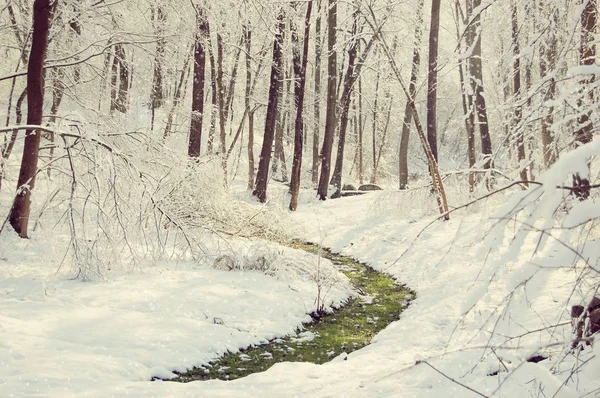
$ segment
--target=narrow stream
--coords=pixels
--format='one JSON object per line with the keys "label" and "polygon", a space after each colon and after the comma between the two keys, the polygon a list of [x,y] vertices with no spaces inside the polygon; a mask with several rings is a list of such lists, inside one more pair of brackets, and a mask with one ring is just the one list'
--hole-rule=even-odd
{"label": "narrow stream", "polygon": [[397,283],[393,278],[347,256],[333,253],[327,249],[320,249],[317,245],[296,241],[291,246],[314,254],[318,254],[332,261],[350,280],[359,295],[349,301],[342,307],[327,315],[314,317],[313,322],[306,324],[294,334],[272,340],[267,344],[251,347],[235,352],[230,352],[204,366],[194,368],[184,373],[176,373],[178,377],[170,381],[181,382],[215,379],[232,380],[266,370],[278,362],[309,362],[320,364],[327,362],[343,353],[350,353],[369,344],[373,336],[392,322],[399,319],[401,313],[415,296],[411,290]]}

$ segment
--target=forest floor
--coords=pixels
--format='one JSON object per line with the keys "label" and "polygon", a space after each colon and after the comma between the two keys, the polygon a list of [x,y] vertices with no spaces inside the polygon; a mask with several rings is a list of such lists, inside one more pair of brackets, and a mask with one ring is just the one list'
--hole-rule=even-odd
{"label": "forest floor", "polygon": [[[505,278],[494,278],[476,303],[472,297],[491,260],[480,246],[491,221],[488,211],[477,208],[475,213],[457,216],[424,229],[435,218],[430,215],[407,216],[407,195],[397,191],[382,191],[360,196],[327,201],[304,200],[296,213],[289,215],[300,227],[298,237],[355,258],[405,283],[416,292],[416,298],[398,319],[373,337],[371,344],[340,359],[321,364],[294,362],[277,363],[266,371],[231,381],[214,380],[180,383],[150,380],[175,376],[172,372],[206,364],[218,355],[289,334],[309,320],[316,293],[315,282],[299,277],[219,270],[188,264],[164,262],[132,272],[113,274],[104,282],[85,283],[68,279],[56,271],[60,253],[48,254],[52,247],[41,238],[22,241],[4,234],[0,243],[0,393],[4,396],[183,397],[297,396],[396,397],[463,397],[487,395],[502,397],[541,396],[580,396],[600,389],[600,344],[579,354],[591,363],[572,378],[575,360],[561,355],[563,345],[553,343],[570,340],[572,331],[565,313],[572,285],[569,273],[547,273],[539,280],[532,280],[527,291],[514,294],[514,284]],[[279,257],[314,262],[314,255],[265,242],[231,242],[237,250],[249,252],[255,246],[267,247]],[[337,307],[353,294],[347,278],[338,276],[328,291],[327,308]],[[500,305],[508,296],[516,299],[509,313]],[[548,358],[538,363],[526,362],[534,353]],[[516,269],[527,260],[515,256],[510,265]],[[547,325],[565,324],[548,332]]]}

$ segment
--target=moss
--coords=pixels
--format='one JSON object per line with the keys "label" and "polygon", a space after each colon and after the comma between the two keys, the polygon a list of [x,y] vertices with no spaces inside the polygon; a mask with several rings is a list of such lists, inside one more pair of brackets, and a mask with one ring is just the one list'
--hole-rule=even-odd
{"label": "moss", "polygon": [[[406,308],[410,299],[414,298],[414,293],[404,286],[399,285],[389,276],[379,272],[349,257],[332,253],[313,244],[295,241],[290,246],[327,257],[346,274],[355,288],[364,295],[347,302],[343,307],[304,326],[302,331],[298,330],[296,334],[275,339],[264,345],[252,347],[235,352],[230,352],[202,367],[194,368],[172,380],[182,382],[213,379],[232,380],[266,370],[277,362],[309,362],[320,364],[327,362],[344,352],[349,353],[368,345],[373,336],[392,322],[398,320],[402,311]],[[307,330],[315,336],[312,341],[304,341],[299,334]]]}

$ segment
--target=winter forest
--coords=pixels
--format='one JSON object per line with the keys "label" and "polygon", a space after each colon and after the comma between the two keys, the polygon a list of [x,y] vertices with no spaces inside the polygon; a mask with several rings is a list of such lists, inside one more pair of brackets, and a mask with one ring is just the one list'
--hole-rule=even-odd
{"label": "winter forest", "polygon": [[600,140],[595,138],[600,124],[600,33],[597,0],[213,0],[0,0],[0,396],[183,397],[297,396],[330,397],[600,397],[600,243]]}

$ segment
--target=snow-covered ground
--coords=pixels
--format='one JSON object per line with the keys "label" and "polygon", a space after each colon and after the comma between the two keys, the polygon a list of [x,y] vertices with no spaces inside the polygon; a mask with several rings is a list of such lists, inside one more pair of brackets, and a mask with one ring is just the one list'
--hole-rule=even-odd
{"label": "snow-covered ground", "polygon": [[[265,372],[229,382],[211,381],[182,384],[150,380],[152,376],[168,377],[171,371],[207,362],[213,355],[288,333],[305,320],[314,303],[316,288],[308,273],[290,276],[288,271],[268,276],[258,271],[226,271],[186,264],[162,263],[139,271],[112,275],[106,282],[94,283],[66,280],[62,274],[55,275],[56,261],[38,256],[35,239],[26,243],[4,237],[0,265],[0,396],[150,396],[163,397],[232,396],[458,397],[479,396],[474,391],[499,397],[546,396],[597,396],[600,386],[600,373],[599,344],[581,354],[591,361],[564,386],[576,359],[561,354],[571,335],[571,326],[543,329],[549,325],[569,322],[566,310],[575,276],[571,271],[553,268],[523,277],[523,266],[529,259],[514,255],[502,265],[502,252],[489,252],[482,240],[492,222],[481,207],[473,214],[461,214],[422,230],[434,217],[408,218],[405,209],[408,193],[383,191],[360,196],[320,202],[305,200],[293,217],[303,238],[357,258],[391,274],[417,292],[417,297],[398,320],[379,333],[368,347],[323,365],[304,363],[278,363]],[[275,258],[301,258],[301,264],[317,264],[310,255],[270,245]],[[329,298],[338,304],[351,293],[343,277],[337,281]],[[571,262],[550,244],[545,250],[546,258],[556,254],[557,261]],[[536,364],[525,360],[536,353],[551,357]],[[241,253],[262,243],[238,242]],[[508,242],[495,243],[503,248]]]}

